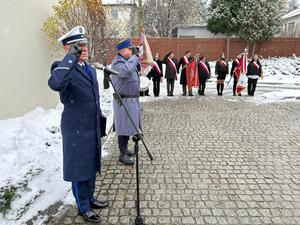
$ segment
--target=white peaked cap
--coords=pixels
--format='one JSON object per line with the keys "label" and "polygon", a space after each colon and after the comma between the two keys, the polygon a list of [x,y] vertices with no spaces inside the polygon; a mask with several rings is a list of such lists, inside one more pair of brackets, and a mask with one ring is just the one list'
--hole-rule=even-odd
{"label": "white peaked cap", "polygon": [[88,43],[88,41],[85,35],[86,31],[84,27],[82,26],[76,26],[68,32],[59,38],[58,41],[62,43],[64,45],[73,43],[77,42],[84,43]]}

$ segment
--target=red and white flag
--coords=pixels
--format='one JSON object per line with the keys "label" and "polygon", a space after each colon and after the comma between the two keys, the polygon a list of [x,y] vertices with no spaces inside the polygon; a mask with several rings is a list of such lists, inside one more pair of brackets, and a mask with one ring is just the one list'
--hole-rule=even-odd
{"label": "red and white flag", "polygon": [[237,94],[239,94],[246,88],[247,84],[247,79],[246,75],[247,71],[247,55],[248,55],[246,51],[242,54],[242,58],[241,58],[239,63],[235,70],[235,74],[238,80],[237,87],[236,92],[237,90]]}
{"label": "red and white flag", "polygon": [[141,72],[142,76],[146,76],[150,71],[154,65],[154,63],[152,55],[149,44],[146,37],[144,32],[142,31],[141,30],[140,43],[140,58],[141,62],[146,61],[147,61],[147,65],[146,63],[141,63]]}

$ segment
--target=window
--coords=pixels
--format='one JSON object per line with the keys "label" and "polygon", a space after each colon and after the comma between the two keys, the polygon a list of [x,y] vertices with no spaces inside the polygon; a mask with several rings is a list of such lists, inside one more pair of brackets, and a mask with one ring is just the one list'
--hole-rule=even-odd
{"label": "window", "polygon": [[284,31],[286,35],[287,33],[287,24],[284,24]]}
{"label": "window", "polygon": [[288,24],[288,35],[293,36],[294,36],[295,32],[295,22],[292,22]]}
{"label": "window", "polygon": [[112,10],[112,18],[117,19],[118,19],[118,15],[119,17],[118,13],[119,15],[118,8],[117,7],[113,7]]}

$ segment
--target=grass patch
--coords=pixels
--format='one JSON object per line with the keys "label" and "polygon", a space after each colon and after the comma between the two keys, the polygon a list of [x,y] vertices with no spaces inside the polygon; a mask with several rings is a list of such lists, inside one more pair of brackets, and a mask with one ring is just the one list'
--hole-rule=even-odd
{"label": "grass patch", "polygon": [[14,186],[8,186],[10,187],[5,187],[0,189],[1,190],[0,197],[0,214],[1,212],[3,216],[5,216],[7,212],[11,209],[11,204],[16,197],[17,196],[16,191],[17,193],[17,188]]}

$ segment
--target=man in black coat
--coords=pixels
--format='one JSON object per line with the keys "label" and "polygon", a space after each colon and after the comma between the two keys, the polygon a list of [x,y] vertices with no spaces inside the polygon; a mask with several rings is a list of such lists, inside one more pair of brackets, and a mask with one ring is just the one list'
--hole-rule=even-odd
{"label": "man in black coat", "polygon": [[185,54],[179,61],[177,69],[178,73],[180,72],[180,67],[181,69],[180,83],[182,86],[183,94],[181,95],[186,96],[187,92],[186,86],[187,86],[186,72],[186,68],[189,63],[189,60],[191,53],[190,51],[186,51]]}
{"label": "man in black coat", "polygon": [[157,52],[154,57],[154,64],[151,70],[148,75],[151,79],[152,77],[153,85],[153,92],[155,97],[158,97],[160,92],[160,83],[163,76],[162,63],[163,62],[159,59],[159,55]]}
{"label": "man in black coat", "polygon": [[262,67],[260,61],[258,60],[258,56],[256,53],[253,58],[250,62],[247,67],[247,74],[246,74],[248,78],[248,95],[250,96],[254,96],[258,79],[258,78],[262,76]]}
{"label": "man in black coat", "polygon": [[165,56],[162,62],[165,64],[166,64],[165,78],[167,79],[167,92],[168,96],[173,96],[174,86],[175,80],[177,80],[177,66],[178,62],[176,58],[174,56],[174,52],[172,51]]}
{"label": "man in black coat", "polygon": [[72,183],[72,189],[78,208],[78,213],[87,221],[97,223],[101,221],[100,216],[95,213],[92,209],[106,208],[109,204],[107,201],[98,201],[93,196],[95,188],[96,173],[100,172],[101,162],[101,136],[104,136],[104,132],[101,128],[106,126],[101,119],[100,99],[97,79],[96,74],[96,70],[89,65],[86,61],[88,58],[88,42],[85,36],[85,29],[81,26],[77,26],[58,39],[63,45],[66,54],[62,61],[54,62],[51,68],[51,75],[48,81],[49,87],[53,90],[59,92],[61,102],[64,106],[61,118],[61,128],[63,144],[63,172],[64,180]]}
{"label": "man in black coat", "polygon": [[205,95],[205,91],[206,83],[207,79],[209,79],[211,73],[209,63],[207,62],[205,57],[200,57],[198,64],[198,69],[199,81],[199,85],[198,94],[203,96]]}

